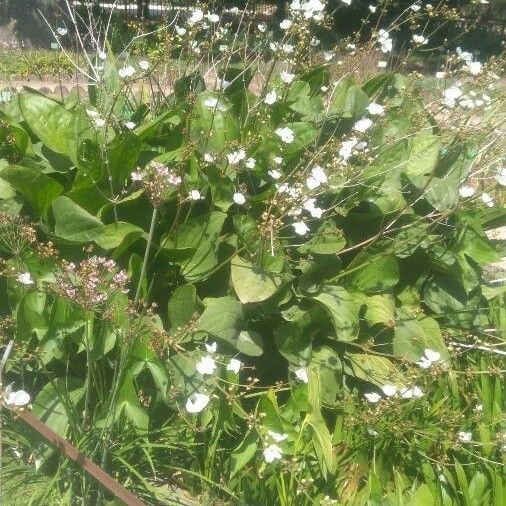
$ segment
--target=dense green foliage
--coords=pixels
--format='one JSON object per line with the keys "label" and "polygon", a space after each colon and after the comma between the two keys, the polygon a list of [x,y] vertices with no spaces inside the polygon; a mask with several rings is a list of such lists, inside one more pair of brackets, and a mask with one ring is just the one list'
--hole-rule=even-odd
{"label": "dense green foliage", "polygon": [[[3,344],[14,341],[3,380],[31,393],[33,413],[150,504],[237,504],[260,505],[318,504],[503,505],[505,491],[502,470],[505,440],[502,344],[505,338],[504,285],[489,283],[483,267],[499,259],[500,244],[487,238],[486,232],[504,224],[500,176],[496,170],[505,155],[496,129],[505,113],[501,92],[492,85],[484,96],[484,78],[455,73],[462,81],[458,104],[447,92],[452,83],[387,71],[359,79],[337,62],[324,63],[300,58],[288,68],[272,47],[268,64],[226,57],[214,63],[218,80],[212,85],[191,64],[172,88],[145,100],[142,85],[156,86],[157,76],[141,60],[133,70],[109,52],[101,62],[86,102],[72,95],[63,102],[32,92],[22,92],[0,112],[0,334]],[[19,482],[41,480],[30,495],[35,504],[107,504],[108,494],[25,427],[14,413],[5,410],[4,451],[9,457],[3,480],[18,488]],[[462,106],[464,98],[483,102],[472,108]],[[483,190],[481,200],[468,196]],[[254,69],[268,70],[260,78]]]}

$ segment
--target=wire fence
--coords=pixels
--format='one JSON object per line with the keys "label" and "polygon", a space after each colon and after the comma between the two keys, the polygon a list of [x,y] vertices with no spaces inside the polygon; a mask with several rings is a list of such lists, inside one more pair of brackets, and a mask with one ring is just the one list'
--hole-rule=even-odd
{"label": "wire fence", "polygon": [[[6,48],[14,42],[20,47],[50,47],[51,37],[46,25],[46,21],[54,27],[64,25],[66,16],[65,0],[0,0],[0,48]],[[69,0],[74,7],[112,13],[127,21],[135,19],[150,19],[154,22],[163,18],[171,19],[177,15],[186,16],[197,4],[196,0],[83,0]],[[230,17],[242,15],[243,7],[247,10],[249,15],[261,21],[271,24],[283,17],[283,13],[289,2],[269,0],[255,1],[251,0],[235,1],[217,0],[206,2],[208,9]],[[480,26],[489,33],[503,38],[506,34],[506,0],[496,0],[492,2],[473,7],[472,12],[474,22],[478,21]],[[462,12],[462,23],[470,22],[469,13]],[[331,5],[333,1],[340,2],[340,0],[328,0]]]}

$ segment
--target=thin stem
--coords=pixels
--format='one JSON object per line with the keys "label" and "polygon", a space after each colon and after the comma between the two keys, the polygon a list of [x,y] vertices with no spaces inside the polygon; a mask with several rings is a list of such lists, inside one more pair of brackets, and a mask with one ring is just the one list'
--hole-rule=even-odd
{"label": "thin stem", "polygon": [[86,352],[87,368],[85,384],[86,385],[85,400],[83,419],[83,427],[86,427],[88,419],[89,411],[90,392],[91,364],[91,341],[93,333],[93,315],[87,319],[85,329],[85,344]]}
{"label": "thin stem", "polygon": [[145,277],[150,251],[152,246],[154,231],[157,215],[158,209],[154,208],[153,210],[150,227],[148,239],[140,274],[137,288],[134,300],[134,305],[138,303],[140,296],[143,281]]}

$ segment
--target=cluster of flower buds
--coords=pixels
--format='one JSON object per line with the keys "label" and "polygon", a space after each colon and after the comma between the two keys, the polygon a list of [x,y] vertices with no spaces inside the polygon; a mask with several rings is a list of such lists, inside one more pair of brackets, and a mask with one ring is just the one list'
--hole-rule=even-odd
{"label": "cluster of flower buds", "polygon": [[153,207],[158,208],[172,191],[182,182],[181,177],[171,170],[165,165],[157,161],[153,161],[143,168],[139,168],[135,171],[131,173],[131,179],[142,186],[146,193]]}
{"label": "cluster of flower buds", "polygon": [[57,282],[54,288],[59,295],[68,299],[87,310],[91,310],[106,303],[114,293],[120,292],[124,293],[128,293],[127,285],[128,281],[128,277],[124,270],[118,270],[114,260],[93,256],[80,262],[77,266],[71,262],[63,262],[61,272],[56,275]]}
{"label": "cluster of flower buds", "polygon": [[28,224],[24,219],[18,216],[3,212],[0,212],[0,253],[16,256],[20,255],[25,249],[36,241],[36,234],[35,229]]}

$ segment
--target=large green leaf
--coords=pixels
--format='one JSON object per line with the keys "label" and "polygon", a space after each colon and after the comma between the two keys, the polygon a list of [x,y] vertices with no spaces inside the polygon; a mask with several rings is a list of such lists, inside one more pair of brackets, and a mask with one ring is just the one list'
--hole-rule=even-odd
{"label": "large green leaf", "polygon": [[44,213],[48,208],[54,199],[63,192],[63,188],[57,181],[36,169],[20,166],[12,165],[0,171],[0,177],[9,182],[12,187],[23,196],[35,211],[39,215]]}
{"label": "large green leaf", "polygon": [[318,367],[320,379],[320,396],[322,401],[326,403],[331,403],[335,402],[336,396],[341,386],[343,367],[339,355],[335,350],[328,346],[322,346],[313,350],[310,364]]}
{"label": "large green leaf", "polygon": [[354,82],[353,78],[346,78],[338,84],[332,93],[331,100],[328,110],[330,114],[334,114],[341,117],[358,119],[364,112],[369,102],[368,95],[358,86]]}
{"label": "large green leaf", "polygon": [[127,236],[136,237],[140,237],[143,233],[143,229],[135,225],[125,222],[119,222],[105,225],[99,235],[94,239],[97,245],[106,250],[110,250],[119,247]]}
{"label": "large green leaf", "polygon": [[331,317],[336,334],[336,339],[344,341],[351,341],[356,339],[358,335],[359,325],[359,314],[360,304],[355,296],[346,291],[342,286],[325,286],[318,295],[310,298],[323,306],[327,310]]}
{"label": "large green leaf", "polygon": [[131,132],[115,136],[108,148],[107,157],[109,174],[114,187],[121,188],[125,181],[132,171],[136,168],[142,144],[139,138]]}
{"label": "large green leaf", "polygon": [[116,420],[118,420],[123,413],[135,429],[140,432],[147,430],[149,422],[149,417],[141,406],[138,397],[131,374],[127,373],[119,390],[118,399],[115,409]]}
{"label": "large green leaf", "polygon": [[383,294],[379,295],[374,295],[366,298],[365,302],[366,304],[366,310],[365,317],[368,324],[372,326],[377,324],[390,325],[395,319],[395,298],[390,294]]}
{"label": "large green leaf", "polygon": [[33,401],[33,414],[59,435],[65,436],[68,420],[77,414],[71,410],[75,410],[77,404],[84,394],[84,389],[81,380],[67,375],[65,378],[57,378],[47,383],[37,395]]}
{"label": "large green leaf", "polygon": [[97,238],[104,231],[104,226],[101,221],[91,215],[67,197],[61,196],[53,201],[52,208],[55,221],[55,235],[60,238],[79,243],[89,242]]}
{"label": "large green leaf", "polygon": [[258,434],[254,430],[248,431],[242,442],[232,452],[230,458],[230,477],[232,477],[244,467],[254,456],[258,447]]}
{"label": "large green leaf", "polygon": [[172,240],[167,242],[164,248],[171,257],[181,265],[183,274],[188,281],[196,281],[201,279],[215,267],[218,263],[218,250],[220,233],[227,215],[219,210],[208,214],[200,215],[190,220],[180,227],[176,237]]}
{"label": "large green leaf", "polygon": [[408,176],[419,176],[428,175],[432,173],[436,165],[438,158],[441,144],[441,140],[440,136],[432,134],[430,130],[423,130],[411,139],[410,146],[409,155],[405,166],[404,171]]}
{"label": "large green leaf", "polygon": [[239,128],[233,117],[228,109],[231,107],[226,98],[222,96],[219,97],[219,103],[217,107],[212,107],[206,104],[209,99],[217,99],[217,95],[207,92],[202,92],[197,95],[195,104],[194,115],[190,128],[190,135],[192,140],[198,144],[202,152],[208,151],[221,152],[227,144],[239,137]]}
{"label": "large green leaf", "polygon": [[428,348],[440,352],[443,358],[448,358],[448,352],[443,339],[439,325],[435,319],[426,316],[419,318],[412,317],[401,310],[397,316],[394,336],[393,341],[393,351],[395,355],[403,357],[415,362],[419,360],[424,354],[424,350]]}
{"label": "large green leaf", "polygon": [[488,324],[487,323],[481,297],[479,293],[467,294],[463,286],[451,275],[438,275],[434,276],[425,283],[423,288],[424,302],[432,311],[447,322],[453,325],[462,325],[467,328],[484,325]]}
{"label": "large green leaf", "polygon": [[221,297],[204,299],[205,309],[197,322],[197,329],[206,332],[214,337],[222,339],[234,345],[243,321],[242,303],[231,297]]}
{"label": "large green leaf", "polygon": [[241,331],[237,337],[236,344],[236,348],[242,353],[249,356],[258,356],[262,355],[263,351],[263,341],[261,336],[257,332],[245,330]]}
{"label": "large green leaf", "polygon": [[171,330],[173,331],[179,327],[188,324],[192,319],[197,309],[197,295],[195,286],[192,284],[185,284],[178,287],[174,292],[168,302],[168,314]]}
{"label": "large green leaf", "polygon": [[378,386],[382,386],[395,380],[400,374],[398,367],[387,358],[370,354],[352,353],[346,353],[344,365],[345,372],[360,379],[374,384]]}
{"label": "large green leaf", "polygon": [[320,396],[320,376],[318,367],[312,365],[309,369],[308,401],[310,409],[304,420],[304,425],[308,425],[312,430],[313,436],[312,440],[323,476],[325,477],[334,470],[334,456],[332,448],[332,438],[321,413]]}
{"label": "large green leaf", "polygon": [[75,164],[77,160],[77,150],[79,143],[87,137],[90,131],[90,124],[83,110],[70,111],[58,102],[39,94],[19,94],[19,103],[22,114],[29,127],[46,146],[57,153],[68,156]]}
{"label": "large green leaf", "polygon": [[351,273],[348,279],[351,285],[361,291],[368,293],[378,293],[386,291],[396,285],[399,281],[399,269],[397,259],[392,255],[364,255],[356,258],[350,268],[356,268],[355,272]]}
{"label": "large green leaf", "polygon": [[237,256],[231,261],[231,278],[234,289],[239,299],[243,303],[251,303],[264,301],[273,295],[278,289],[281,283],[280,277],[267,272]]}

